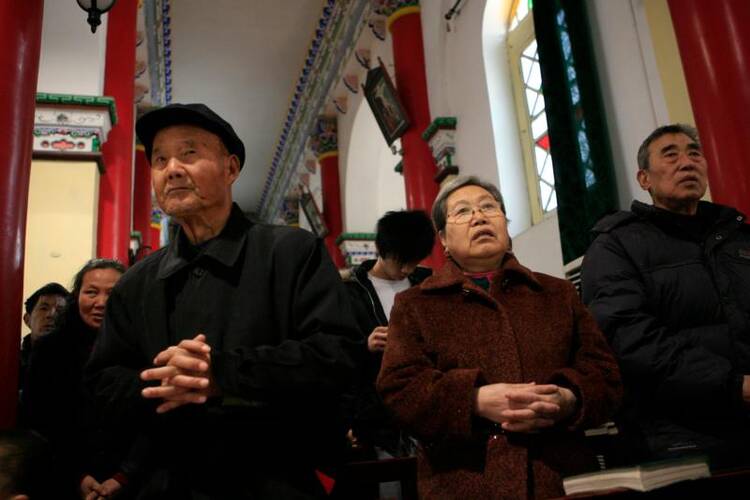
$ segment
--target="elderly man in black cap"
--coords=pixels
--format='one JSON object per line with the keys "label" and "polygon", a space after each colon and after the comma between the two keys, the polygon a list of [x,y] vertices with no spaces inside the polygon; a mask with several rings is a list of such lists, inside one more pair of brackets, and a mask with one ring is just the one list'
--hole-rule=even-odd
{"label": "elderly man in black cap", "polygon": [[89,382],[106,416],[151,441],[144,491],[152,498],[315,498],[323,493],[314,471],[345,443],[340,401],[364,352],[337,273],[321,242],[303,230],[252,223],[232,201],[231,188],[245,161],[245,147],[230,125],[203,104],[173,104],[146,114],[136,123],[136,130],[150,160],[153,186],[160,207],[180,225],[170,245],[144,259],[125,274],[110,296],[103,331],[88,366]]}

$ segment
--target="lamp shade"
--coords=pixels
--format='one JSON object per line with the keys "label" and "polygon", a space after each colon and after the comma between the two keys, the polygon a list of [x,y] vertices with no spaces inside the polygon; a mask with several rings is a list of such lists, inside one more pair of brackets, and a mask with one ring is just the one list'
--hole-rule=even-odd
{"label": "lamp shade", "polygon": [[88,12],[93,8],[98,10],[100,13],[104,13],[111,9],[114,4],[116,0],[77,0],[77,2],[82,9]]}
{"label": "lamp shade", "polygon": [[88,13],[87,21],[91,28],[91,32],[95,33],[96,29],[101,22],[100,18],[102,14],[111,9],[116,0],[76,0],[81,8]]}

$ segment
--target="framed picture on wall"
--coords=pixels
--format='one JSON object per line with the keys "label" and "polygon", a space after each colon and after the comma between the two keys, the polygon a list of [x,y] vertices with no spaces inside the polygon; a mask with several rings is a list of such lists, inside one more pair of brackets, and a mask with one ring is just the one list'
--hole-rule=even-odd
{"label": "framed picture on wall", "polygon": [[410,124],[407,114],[400,100],[397,92],[386,70],[382,60],[378,59],[379,65],[368,71],[366,81],[362,87],[364,94],[388,145],[389,146],[407,130]]}
{"label": "framed picture on wall", "polygon": [[328,229],[319,210],[312,194],[306,186],[301,186],[300,205],[314,234],[321,238],[325,237],[328,233]]}

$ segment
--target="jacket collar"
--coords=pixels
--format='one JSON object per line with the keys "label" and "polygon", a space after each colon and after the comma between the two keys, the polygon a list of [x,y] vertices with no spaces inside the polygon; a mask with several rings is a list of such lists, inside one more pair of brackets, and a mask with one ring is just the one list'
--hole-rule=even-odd
{"label": "jacket collar", "polygon": [[[462,271],[454,261],[449,259],[447,263],[437,272],[423,281],[420,286],[423,291],[436,290],[460,286],[463,288],[475,288],[485,294],[483,289],[472,282],[470,278],[464,275]],[[505,283],[524,283],[537,290],[541,290],[542,286],[531,271],[527,268],[521,265],[513,254],[508,253],[504,258],[500,268],[499,278]]]}
{"label": "jacket collar", "polygon": [[[744,214],[732,207],[701,200],[698,204],[698,213],[706,216],[714,220],[718,223],[722,222],[731,221],[742,222],[745,218]],[[631,211],[642,218],[651,219],[661,212],[666,212],[666,210],[635,200],[631,203]]]}
{"label": "jacket collar", "polygon": [[363,262],[357,266],[353,270],[353,274],[356,279],[361,282],[369,281],[368,274],[370,270],[375,266],[376,260],[374,259],[370,259]]}
{"label": "jacket collar", "polygon": [[725,231],[741,226],[745,223],[745,216],[735,208],[705,201],[699,201],[696,217],[673,213],[663,209],[634,200],[631,206],[632,212],[642,219],[650,222],[668,233],[683,237],[695,237],[690,230],[697,224],[702,225],[703,235],[698,235],[700,239],[717,231]]}
{"label": "jacket collar", "polygon": [[[355,279],[361,283],[371,283],[368,273],[376,264],[376,259],[368,259],[352,269],[351,274],[346,277],[349,279]],[[411,287],[419,284],[432,274],[432,270],[429,268],[417,266],[413,272],[407,276]]]}
{"label": "jacket collar", "polygon": [[191,257],[190,244],[181,227],[176,231],[174,238],[170,242],[164,257],[160,262],[157,274],[157,279],[166,279],[196,260],[205,257],[211,258],[227,267],[232,267],[237,261],[244,247],[247,236],[245,229],[248,221],[236,203],[232,207],[229,218],[225,226],[219,235],[203,244]]}

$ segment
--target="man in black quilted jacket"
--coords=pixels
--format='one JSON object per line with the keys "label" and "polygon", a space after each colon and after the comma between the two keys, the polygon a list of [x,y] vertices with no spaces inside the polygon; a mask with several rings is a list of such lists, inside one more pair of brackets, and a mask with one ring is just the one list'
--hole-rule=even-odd
{"label": "man in black quilted jacket", "polygon": [[746,451],[750,441],[750,234],[745,215],[732,208],[700,200],[707,190],[707,164],[695,129],[682,124],[659,127],[645,139],[638,152],[638,183],[652,196],[652,206],[634,200],[630,211],[620,211],[599,221],[593,230],[598,235],[585,256],[583,267],[583,297],[607,337],[619,361],[626,390],[625,405],[621,425],[630,436],[642,438],[649,459],[697,452],[709,455],[715,468],[750,458]]}

